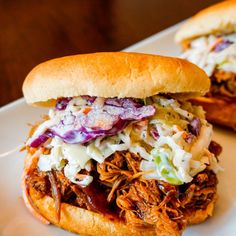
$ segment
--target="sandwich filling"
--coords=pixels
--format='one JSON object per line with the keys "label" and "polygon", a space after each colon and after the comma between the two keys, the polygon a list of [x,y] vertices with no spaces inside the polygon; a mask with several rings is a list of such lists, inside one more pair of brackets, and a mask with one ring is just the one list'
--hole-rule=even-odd
{"label": "sandwich filling", "polygon": [[185,50],[181,57],[190,61],[202,68],[212,80],[212,86],[210,92],[207,96],[220,96],[226,99],[231,100],[235,100],[236,96],[236,33],[225,35],[212,35],[204,36],[197,38],[193,40],[187,45]]}
{"label": "sandwich filling", "polygon": [[36,164],[26,177],[26,184],[36,190],[40,197],[47,195],[52,196],[57,204],[58,220],[60,215],[60,203],[64,202],[103,214],[112,219],[121,220],[136,227],[153,227],[157,229],[162,224],[172,235],[176,235],[184,229],[187,223],[188,216],[198,210],[205,210],[216,198],[216,191],[217,179],[215,174],[220,170],[217,159],[221,149],[219,145],[212,141],[212,127],[205,119],[204,113],[201,107],[191,105],[189,102],[178,101],[168,95],[162,96],[158,95],[144,99],[119,98],[105,98],[85,96],[58,99],[55,108],[51,109],[45,120],[33,128],[32,133],[26,144],[26,148],[31,155],[37,154]]}

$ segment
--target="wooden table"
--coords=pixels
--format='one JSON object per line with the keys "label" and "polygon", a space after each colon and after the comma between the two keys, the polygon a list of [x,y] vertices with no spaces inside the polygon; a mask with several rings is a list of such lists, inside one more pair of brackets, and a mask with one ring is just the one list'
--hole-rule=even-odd
{"label": "wooden table", "polygon": [[0,20],[1,24],[0,37],[0,106],[4,105],[22,96],[21,87],[24,79],[28,72],[37,64],[51,58],[72,54],[93,52],[100,51],[115,51],[120,50],[134,43],[168,27],[192,15],[201,9],[219,1],[215,0],[206,0],[202,1],[196,0],[104,0],[74,0],[60,1],[55,0],[27,1],[10,1],[0,0]]}

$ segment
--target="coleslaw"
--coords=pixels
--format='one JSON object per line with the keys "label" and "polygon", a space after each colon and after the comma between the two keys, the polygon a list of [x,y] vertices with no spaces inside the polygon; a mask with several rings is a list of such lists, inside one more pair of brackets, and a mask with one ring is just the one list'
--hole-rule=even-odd
{"label": "coleslaw", "polygon": [[201,107],[191,105],[189,102],[178,101],[172,98],[157,95],[144,100],[140,99],[97,98],[93,97],[77,97],[64,100],[59,99],[60,107],[57,102],[57,106],[49,111],[49,119],[39,125],[32,136],[28,140],[26,145],[33,147],[43,146],[49,150],[49,154],[41,154],[39,158],[38,167],[40,171],[49,171],[52,169],[63,170],[66,177],[72,182],[84,187],[88,185],[93,181],[93,177],[88,174],[82,179],[78,178],[78,173],[82,170],[91,171],[91,161],[102,163],[110,156],[116,152],[123,151],[129,151],[142,157],[139,170],[143,172],[142,178],[162,180],[172,184],[177,185],[190,182],[196,174],[202,171],[207,167],[216,172],[220,169],[215,156],[208,149],[212,136],[212,127],[205,119],[204,112]]}

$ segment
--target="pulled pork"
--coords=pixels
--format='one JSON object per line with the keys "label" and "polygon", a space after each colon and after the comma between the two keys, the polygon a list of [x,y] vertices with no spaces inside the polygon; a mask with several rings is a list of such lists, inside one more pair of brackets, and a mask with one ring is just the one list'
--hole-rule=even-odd
{"label": "pulled pork", "polygon": [[[57,204],[57,209],[58,221],[60,218],[60,208],[59,203],[63,202],[86,209],[103,214],[111,220],[120,220],[125,221],[128,225],[142,229],[149,228],[157,229],[162,228],[171,235],[181,235],[182,230],[187,226],[187,216],[199,209],[206,209],[209,203],[215,198],[217,181],[216,175],[211,171],[206,169],[194,177],[193,181],[187,184],[176,186],[167,183],[163,181],[151,180],[146,180],[141,177],[144,173],[140,172],[139,168],[141,157],[137,155],[126,152],[120,152],[114,154],[108,158],[101,164],[93,162],[92,170],[88,173],[94,177],[93,182],[88,186],[83,188],[69,181],[64,175],[63,171],[43,172],[39,172],[37,168],[33,171],[27,179],[27,184],[31,187],[37,190],[38,196],[40,198],[46,195],[52,196]],[[219,146],[215,143],[210,146],[214,153],[219,154],[220,150]]]}
{"label": "pulled pork", "polygon": [[206,95],[210,97],[213,96],[219,96],[223,98],[228,101],[235,101],[236,97],[236,74],[231,72],[218,71],[218,69],[211,77],[212,85],[210,89],[210,92]]}
{"label": "pulled pork", "polygon": [[[159,228],[165,228],[165,231],[172,235],[177,235],[186,227],[187,221],[186,217],[189,213],[194,212],[199,209],[206,209],[209,203],[215,198],[217,181],[216,175],[211,171],[207,169],[195,176],[193,182],[179,186],[174,186],[163,181],[151,180],[146,180],[140,177],[140,173],[138,167],[141,160],[139,156],[127,152],[125,153],[116,153],[101,164],[97,164],[97,168],[100,180],[112,187],[110,194],[113,196],[108,199],[116,199],[117,206],[121,209],[120,214],[128,224],[135,227],[144,228],[150,227],[158,229]],[[211,148],[215,150],[217,148]]]}

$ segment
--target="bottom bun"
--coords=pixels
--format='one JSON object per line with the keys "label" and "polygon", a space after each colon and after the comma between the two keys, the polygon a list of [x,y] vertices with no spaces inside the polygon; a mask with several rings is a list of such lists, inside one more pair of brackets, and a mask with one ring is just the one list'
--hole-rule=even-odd
{"label": "bottom bun", "polygon": [[209,217],[213,215],[214,207],[215,207],[215,203],[217,199],[217,196],[215,196],[212,201],[212,202],[209,203],[206,209],[202,210],[197,210],[193,212],[193,211],[188,213],[187,216],[187,224],[189,225],[202,223],[204,221]]}
{"label": "bottom bun", "polygon": [[231,128],[236,131],[236,103],[234,102],[229,102],[225,100],[219,98],[213,97],[209,98],[205,97],[200,97],[192,99],[191,98],[191,102],[196,105],[200,105],[203,106],[203,107],[206,112],[206,116],[207,120],[213,123],[225,126]]}
{"label": "bottom bun", "polygon": [[[156,235],[163,236],[171,236],[167,233],[164,228],[159,228],[158,231],[151,228],[142,228],[142,229],[131,227],[123,222],[116,221],[112,221],[100,214],[96,213],[77,207],[68,204],[62,203],[61,208],[61,217],[59,222],[57,222],[56,212],[55,207],[54,201],[50,196],[45,196],[42,198],[38,198],[38,194],[35,189],[31,188],[30,191],[31,198],[41,214],[49,221],[53,224],[64,229],[81,235],[88,236],[108,236],[112,235],[121,236],[152,236]],[[194,224],[199,223],[205,220],[212,215],[214,208],[216,197],[212,202],[208,204],[207,208],[203,210],[191,211],[191,213],[187,214],[187,220],[188,224]]]}
{"label": "bottom bun", "polygon": [[[54,201],[50,196],[46,196],[37,200],[37,194],[32,194],[36,190],[30,189],[31,197],[41,214],[53,224],[59,227],[69,231],[75,233],[86,236],[108,236],[112,235],[121,236],[135,236],[133,235],[142,236],[153,236],[158,235],[156,231],[152,229],[138,229],[127,226],[124,222],[114,221],[109,220],[104,216],[100,214],[77,207],[64,203],[61,204],[61,215],[59,223],[57,220]],[[159,235],[167,235],[165,234],[161,234],[161,230]]]}

